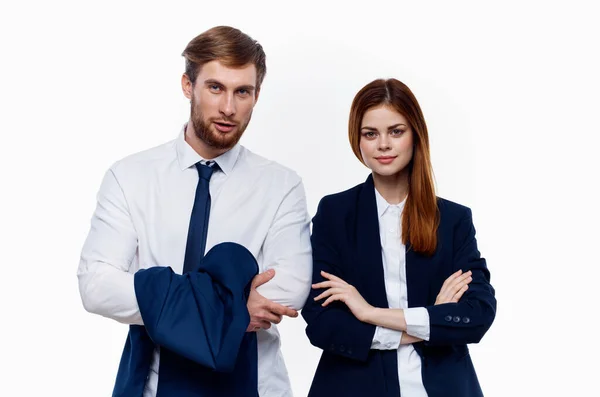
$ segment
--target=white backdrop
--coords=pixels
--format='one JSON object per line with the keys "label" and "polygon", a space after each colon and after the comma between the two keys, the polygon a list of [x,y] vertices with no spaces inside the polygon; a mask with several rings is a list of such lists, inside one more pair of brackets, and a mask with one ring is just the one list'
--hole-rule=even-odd
{"label": "white backdrop", "polygon": [[[241,142],[250,149],[296,170],[304,179],[311,216],[322,196],[361,183],[369,172],[354,158],[346,139],[347,118],[352,97],[364,84],[378,77],[395,77],[408,84],[420,101],[429,127],[438,195],[472,207],[481,252],[488,261],[499,304],[496,321],[481,343],[470,348],[485,396],[589,396],[598,394],[598,315],[594,299],[598,297],[600,218],[596,196],[600,166],[597,153],[600,78],[598,10],[589,2],[431,2],[379,1],[349,2],[242,2],[64,1],[1,2],[0,11],[0,93],[1,257],[0,396],[110,396],[127,327],[84,311],[78,294],[76,270],[103,172],[121,157],[173,139],[188,116],[189,104],[180,91],[181,52],[191,38],[214,25],[236,26],[261,42],[267,54],[268,71],[253,119]],[[306,396],[320,353],[305,337],[302,318],[282,322],[282,347],[296,396]]]}

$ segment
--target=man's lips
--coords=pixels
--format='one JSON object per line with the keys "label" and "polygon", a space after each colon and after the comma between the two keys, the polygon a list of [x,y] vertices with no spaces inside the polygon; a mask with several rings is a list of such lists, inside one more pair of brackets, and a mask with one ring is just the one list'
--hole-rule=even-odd
{"label": "man's lips", "polygon": [[227,122],[213,122],[213,123],[218,131],[224,133],[230,132],[235,128],[236,124]]}

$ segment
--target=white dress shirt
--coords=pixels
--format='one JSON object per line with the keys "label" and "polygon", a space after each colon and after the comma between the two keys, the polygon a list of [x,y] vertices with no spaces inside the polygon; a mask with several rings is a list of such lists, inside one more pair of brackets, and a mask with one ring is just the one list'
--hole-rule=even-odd
{"label": "white dress shirt", "polygon": [[[134,290],[134,273],[139,269],[157,266],[170,266],[176,274],[182,272],[190,217],[199,176],[194,164],[202,159],[184,140],[185,125],[177,139],[162,145],[127,157],[115,163],[106,173],[97,197],[97,207],[91,221],[91,229],[82,250],[78,273],[80,293],[86,310],[128,324],[143,324]],[[300,310],[304,304],[311,287],[312,267],[309,222],[304,189],[301,179],[294,171],[254,154],[239,144],[215,159],[219,167],[210,180],[211,207],[206,245],[206,252],[221,242],[236,242],[247,248],[256,257],[260,272],[273,268],[276,273],[272,280],[258,288],[259,293],[272,301]],[[275,324],[270,329],[258,331],[258,387],[260,397],[279,397],[292,396],[290,382],[280,349],[280,337]],[[158,379],[159,353],[156,349],[144,396],[155,397]]]}
{"label": "white dress shirt", "polygon": [[[390,205],[375,188],[379,224],[386,293],[389,308],[403,308],[407,327],[406,333],[424,340],[429,340],[429,316],[426,308],[408,308],[405,250],[405,246],[401,239],[401,216],[406,200],[396,205]],[[377,326],[371,348],[382,350],[397,350],[399,383],[402,397],[428,397],[423,385],[421,370],[421,359],[412,344],[400,345],[403,332]]]}

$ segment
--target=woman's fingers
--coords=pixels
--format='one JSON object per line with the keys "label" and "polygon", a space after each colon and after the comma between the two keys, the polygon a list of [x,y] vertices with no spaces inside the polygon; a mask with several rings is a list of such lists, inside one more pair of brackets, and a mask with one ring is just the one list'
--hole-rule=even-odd
{"label": "woman's fingers", "polygon": [[457,293],[459,291],[466,285],[467,285],[472,281],[472,277],[470,276],[469,276],[459,281],[461,282],[458,282],[454,285],[453,286],[451,290],[451,295],[453,295]]}
{"label": "woman's fingers", "polygon": [[316,301],[322,299],[331,295],[334,294],[338,293],[343,292],[343,289],[341,288],[329,288],[318,296],[313,299]]}
{"label": "woman's fingers", "polygon": [[315,289],[327,288],[336,287],[342,287],[346,284],[344,283],[340,283],[336,281],[322,281],[324,282],[317,283],[312,285],[312,288]]}
{"label": "woman's fingers", "polygon": [[467,280],[471,279],[471,274],[473,274],[469,271],[464,273],[450,282],[447,287],[447,291],[450,296],[452,296],[459,290],[460,290],[466,281]]}
{"label": "woman's fingers", "polygon": [[472,276],[467,276],[469,277],[463,278],[461,276],[461,279],[456,281],[445,290],[443,295],[446,300],[448,301],[452,301],[452,300],[455,295],[461,291],[464,286],[469,284],[472,280]]}
{"label": "woman's fingers", "polygon": [[447,278],[444,282],[441,289],[443,290],[446,287],[458,277],[462,274],[462,270],[460,269],[454,273]]}
{"label": "woman's fingers", "polygon": [[343,299],[344,295],[342,294],[335,294],[331,296],[321,305],[324,307],[328,305],[330,303],[334,301],[338,301],[338,300],[343,302],[345,300]]}
{"label": "woman's fingers", "polygon": [[332,281],[335,281],[340,282],[346,284],[346,282],[342,279],[332,274],[328,273],[324,271],[322,271],[320,272],[322,276]]}
{"label": "woman's fingers", "polygon": [[452,299],[452,302],[457,303],[463,295],[468,289],[468,284],[466,284],[456,293]]}
{"label": "woman's fingers", "polygon": [[435,304],[440,304],[444,303],[457,302],[467,289],[464,288],[472,281],[472,272],[470,271],[461,274],[457,271],[449,277],[444,283],[437,297]]}

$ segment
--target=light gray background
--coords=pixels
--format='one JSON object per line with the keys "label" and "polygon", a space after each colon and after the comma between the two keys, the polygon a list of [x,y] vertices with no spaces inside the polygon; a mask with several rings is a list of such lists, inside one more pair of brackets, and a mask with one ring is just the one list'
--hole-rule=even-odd
{"label": "light gray background", "polygon": [[[179,89],[183,63],[180,53],[191,38],[216,24],[236,26],[260,41],[267,52],[268,72],[253,119],[242,141],[248,148],[296,170],[304,179],[311,216],[322,196],[360,184],[369,172],[353,156],[346,138],[349,107],[355,92],[376,77],[395,77],[408,84],[420,101],[429,127],[438,195],[472,207],[481,252],[488,260],[499,304],[495,323],[479,345],[471,346],[472,356],[486,396],[594,395],[598,368],[598,349],[596,301],[597,297],[599,231],[597,134],[600,79],[598,11],[592,2],[504,1],[493,4],[473,1],[405,2],[264,2],[247,0],[238,2],[62,1],[2,2],[0,8],[1,72],[0,219],[2,271],[0,278],[1,317],[1,396],[59,395],[110,396],[127,329],[124,325],[85,312],[78,295],[76,269],[103,172],[117,159],[175,138],[188,116],[189,104]],[[296,397],[306,395],[321,351],[308,344],[302,319],[287,320],[281,324],[282,346]]]}

